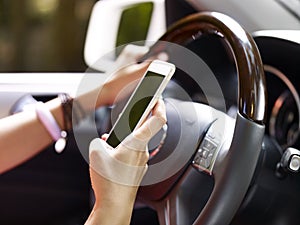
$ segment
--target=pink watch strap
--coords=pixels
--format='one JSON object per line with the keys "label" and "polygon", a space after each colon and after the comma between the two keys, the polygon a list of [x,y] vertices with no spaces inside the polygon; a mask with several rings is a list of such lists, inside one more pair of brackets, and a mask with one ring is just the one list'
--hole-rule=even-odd
{"label": "pink watch strap", "polygon": [[43,102],[38,102],[37,101],[35,111],[36,109],[36,113],[39,119],[45,127],[51,136],[54,141],[57,141],[60,137],[61,139],[61,130],[54,117],[47,107],[45,105]]}

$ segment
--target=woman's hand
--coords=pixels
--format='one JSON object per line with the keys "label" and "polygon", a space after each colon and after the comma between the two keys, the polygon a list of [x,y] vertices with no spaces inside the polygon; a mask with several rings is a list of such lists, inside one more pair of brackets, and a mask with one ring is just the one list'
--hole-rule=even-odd
{"label": "woman's hand", "polygon": [[151,62],[155,59],[159,59],[164,61],[168,61],[168,56],[166,53],[162,52],[159,54],[150,58],[142,63],[138,63],[138,61],[148,50],[148,48],[144,46],[129,45],[125,47],[116,61],[113,68],[110,71],[111,76],[109,78],[106,82],[103,87],[104,98],[100,99],[105,105],[112,105],[115,101],[119,101],[123,98],[127,96],[133,91],[141,77],[143,76]]}
{"label": "woman's hand", "polygon": [[86,224],[108,224],[112,225],[129,224],[137,190],[140,183],[147,169],[147,163],[149,156],[147,149],[147,145],[149,141],[162,127],[166,122],[165,104],[160,99],[154,108],[150,117],[136,130],[123,141],[118,147],[114,149],[107,144],[104,140],[98,139],[93,140],[90,145],[90,172],[92,184],[96,200],[93,210]]}
{"label": "woman's hand", "polygon": [[121,90],[123,97],[127,95],[132,91],[139,80],[143,75],[151,62],[150,60],[142,63],[137,63],[138,59],[145,54],[148,50],[148,48],[129,44],[123,50],[119,56],[114,64],[114,67],[107,73],[110,73],[110,77],[106,82],[103,87],[103,92],[105,97],[101,99],[102,103],[105,100],[104,104],[108,105],[112,105],[115,101],[116,98]]}

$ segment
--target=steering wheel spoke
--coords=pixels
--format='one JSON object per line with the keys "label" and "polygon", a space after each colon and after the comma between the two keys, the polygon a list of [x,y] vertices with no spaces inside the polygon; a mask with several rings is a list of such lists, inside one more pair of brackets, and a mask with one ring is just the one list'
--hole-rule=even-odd
{"label": "steering wheel spoke", "polygon": [[215,174],[216,172],[214,169],[217,163],[216,167],[219,168],[227,154],[231,143],[234,131],[235,120],[224,113],[221,112],[217,113],[217,117],[210,126],[207,131],[202,141],[201,142],[192,162],[193,167],[200,171],[203,171],[211,175]]}

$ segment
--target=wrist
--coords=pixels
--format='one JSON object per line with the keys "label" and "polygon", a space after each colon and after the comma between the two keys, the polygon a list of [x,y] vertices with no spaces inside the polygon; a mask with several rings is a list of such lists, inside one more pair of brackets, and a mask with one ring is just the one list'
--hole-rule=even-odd
{"label": "wrist", "polygon": [[117,89],[116,85],[113,84],[115,83],[111,80],[110,80],[106,82],[105,82],[102,87],[100,92],[98,93],[97,104],[96,102],[97,107],[111,105],[113,104],[115,99],[114,99],[117,94],[114,94],[118,92]]}
{"label": "wrist", "polygon": [[97,92],[96,108],[103,106],[110,105],[111,101],[111,97],[113,89],[112,89],[109,81],[104,83],[100,91],[101,92],[98,92],[100,90],[96,90],[98,93]]}
{"label": "wrist", "polygon": [[123,206],[133,206],[134,204],[138,188],[138,186],[130,186],[114,183],[112,182],[102,181],[98,183],[92,178],[93,189],[95,194],[95,202],[94,207],[97,208],[101,207],[101,205],[108,205],[114,208],[117,208]]}
{"label": "wrist", "polygon": [[99,225],[97,224],[106,225],[126,225],[130,224],[131,217],[133,208],[133,203],[132,205],[127,202],[124,205],[122,202],[116,203],[112,202],[104,203],[105,202],[98,203],[97,200],[88,219],[85,224],[86,225]]}

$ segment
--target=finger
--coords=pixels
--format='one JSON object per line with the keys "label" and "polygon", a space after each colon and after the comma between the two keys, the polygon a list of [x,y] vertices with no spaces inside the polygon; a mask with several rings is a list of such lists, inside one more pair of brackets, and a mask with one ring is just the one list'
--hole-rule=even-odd
{"label": "finger", "polygon": [[121,69],[125,67],[131,66],[137,63],[138,58],[139,58],[147,52],[149,48],[145,46],[140,46],[129,44],[130,45],[126,45],[116,60],[114,66],[117,69]]}
{"label": "finger", "polygon": [[166,117],[166,112],[165,105],[163,101],[164,100],[159,99],[152,111],[152,113],[150,117],[133,133],[136,138],[141,140],[144,141],[148,141],[165,125],[167,120]]}
{"label": "finger", "polygon": [[121,146],[131,150],[138,151],[146,151],[147,149],[147,145],[149,141],[163,126],[166,122],[166,118],[165,107],[164,103],[162,100],[158,100],[158,101],[152,111],[152,115],[136,130],[131,134],[124,139],[120,145]]}
{"label": "finger", "polygon": [[167,120],[166,115],[166,109],[163,99],[159,99],[154,107],[152,111],[152,115],[155,116],[156,116],[166,121]]}
{"label": "finger", "polygon": [[120,54],[118,58],[132,58],[134,55],[134,59],[138,62],[140,63],[146,60],[150,60],[159,59],[165,61],[167,61],[169,58],[168,54],[162,50],[166,49],[163,46],[159,47],[157,45],[155,45],[160,43],[156,43],[156,44],[153,45],[155,46],[153,49],[153,46],[150,48],[148,46],[137,44],[127,44],[123,49]]}
{"label": "finger", "polygon": [[101,134],[101,139],[105,141],[107,140],[109,135],[106,133],[102,135]]}
{"label": "finger", "polygon": [[158,59],[162,61],[168,61],[169,60],[169,56],[166,52],[162,52],[157,55],[157,59]]}
{"label": "finger", "polygon": [[124,147],[131,150],[138,151],[146,151],[147,149],[147,145],[150,139],[165,125],[166,121],[166,115],[165,106],[163,100],[158,100],[158,101],[152,111],[152,113],[148,119],[136,130],[122,141],[119,146]]}
{"label": "finger", "polygon": [[149,51],[149,47],[145,46],[141,46],[130,44],[129,44],[125,46],[117,59],[117,61],[127,61],[136,62],[138,58],[145,54]]}

